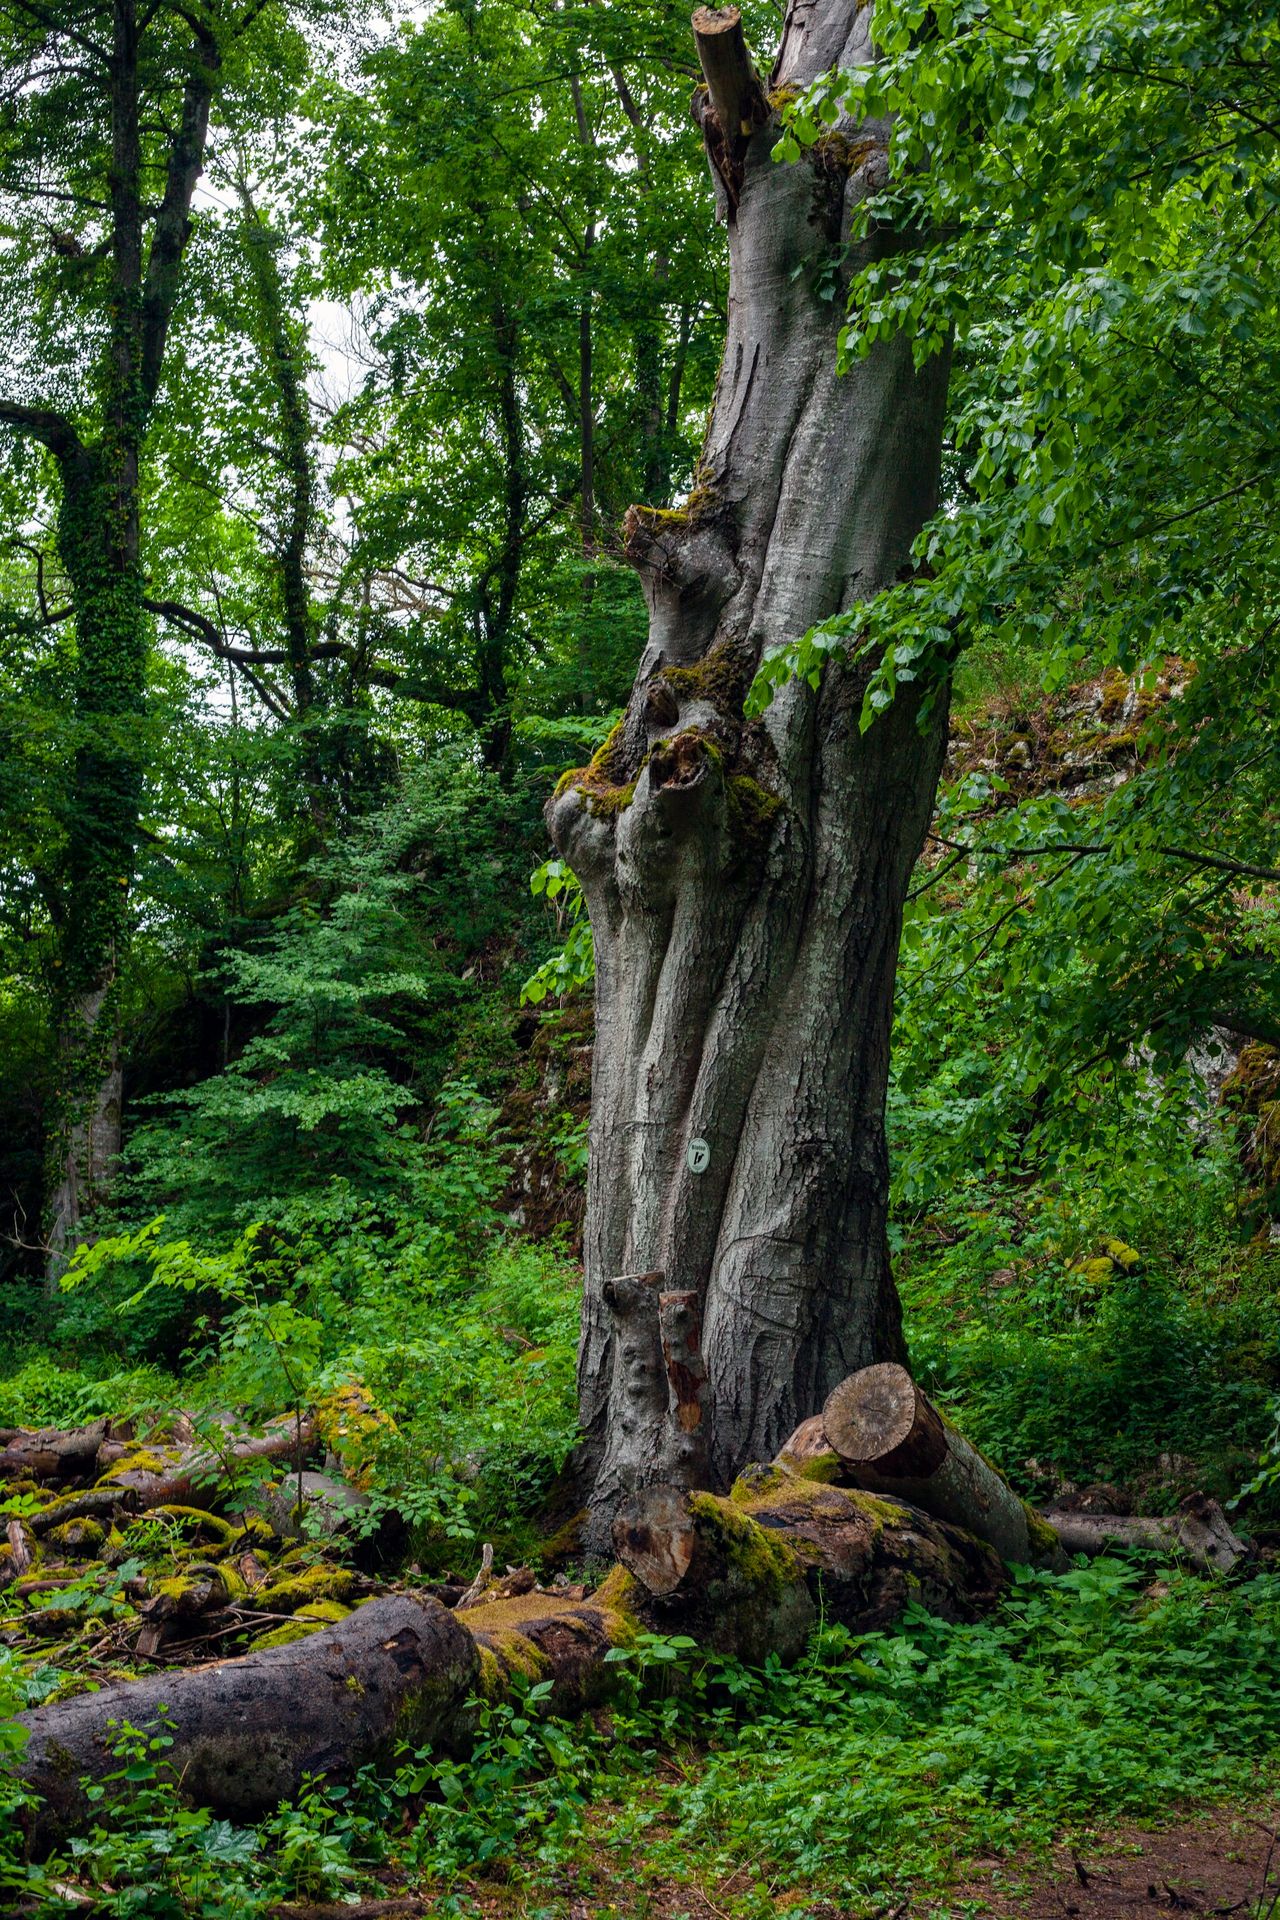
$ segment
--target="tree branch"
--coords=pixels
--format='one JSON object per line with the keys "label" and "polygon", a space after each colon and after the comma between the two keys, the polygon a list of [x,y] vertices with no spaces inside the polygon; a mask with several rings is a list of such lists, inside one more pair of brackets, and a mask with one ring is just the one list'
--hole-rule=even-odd
{"label": "tree branch", "polygon": [[0,425],[7,425],[41,442],[60,460],[83,451],[82,442],[68,418],[55,410],[0,400]]}
{"label": "tree branch", "polygon": [[196,40],[196,63],[184,90],[180,125],[170,150],[164,194],[156,218],[142,299],[141,383],[146,397],[153,401],[158,389],[167,333],[178,291],[180,263],[191,231],[190,207],[203,166],[211,98],[221,62],[220,47],[208,27],[186,14]]}

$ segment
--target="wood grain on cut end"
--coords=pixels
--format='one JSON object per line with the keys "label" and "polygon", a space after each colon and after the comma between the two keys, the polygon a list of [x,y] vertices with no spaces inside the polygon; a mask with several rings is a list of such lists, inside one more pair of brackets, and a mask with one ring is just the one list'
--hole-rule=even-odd
{"label": "wood grain on cut end", "polygon": [[873,1465],[881,1471],[920,1477],[935,1472],[947,1455],[947,1440],[941,1420],[904,1367],[888,1361],[859,1370],[834,1387],[824,1406],[823,1421],[828,1442],[841,1459],[854,1465]]}
{"label": "wood grain on cut end", "polygon": [[719,34],[731,30],[739,25],[741,17],[740,9],[734,5],[722,8],[700,7],[693,12],[691,22],[695,35],[701,37]]}
{"label": "wood grain on cut end", "polygon": [[614,1547],[620,1561],[653,1596],[664,1597],[677,1591],[691,1564],[695,1545],[695,1528],[683,1491],[675,1487],[662,1486],[646,1488],[623,1504],[613,1525]]}

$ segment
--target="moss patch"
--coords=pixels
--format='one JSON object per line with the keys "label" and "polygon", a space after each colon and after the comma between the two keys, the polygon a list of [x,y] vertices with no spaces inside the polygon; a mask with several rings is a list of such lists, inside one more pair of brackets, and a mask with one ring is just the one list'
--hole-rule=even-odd
{"label": "moss patch", "polygon": [[733,1504],[710,1494],[696,1493],[689,1496],[689,1509],[701,1532],[715,1543],[729,1573],[762,1597],[779,1597],[797,1578],[800,1563],[793,1549],[775,1532]]}
{"label": "moss patch", "polygon": [[289,1575],[263,1588],[259,1594],[257,1604],[265,1611],[295,1613],[323,1601],[343,1600],[351,1594],[355,1584],[355,1575],[345,1568],[322,1565]]}

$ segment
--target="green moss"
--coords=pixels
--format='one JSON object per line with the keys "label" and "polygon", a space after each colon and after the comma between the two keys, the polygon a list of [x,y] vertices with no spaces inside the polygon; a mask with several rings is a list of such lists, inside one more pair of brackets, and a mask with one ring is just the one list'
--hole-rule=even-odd
{"label": "green moss", "polygon": [[309,1621],[324,1625],[336,1623],[350,1616],[353,1609],[337,1601],[314,1601],[299,1610],[294,1617],[295,1621]]}
{"label": "green moss", "polygon": [[295,1619],[254,1637],[249,1643],[249,1651],[263,1651],[297,1642],[320,1630],[321,1623]]}
{"label": "green moss", "polygon": [[714,1540],[729,1569],[751,1590],[765,1596],[776,1597],[795,1582],[800,1567],[797,1557],[781,1536],[732,1504],[710,1494],[698,1493],[689,1495],[689,1508],[700,1529]]}
{"label": "green moss", "polygon": [[770,792],[748,775],[736,774],[729,779],[727,789],[729,808],[730,831],[735,845],[745,857],[761,855],[767,847],[772,834],[774,822],[783,804],[779,796]]}
{"label": "green moss", "polygon": [[681,700],[706,702],[727,717],[740,719],[746,694],[754,675],[754,660],[747,650],[721,641],[714,646],[699,660],[687,666],[665,667],[660,677]]}
{"label": "green moss", "polygon": [[496,1700],[505,1693],[505,1677],[497,1656],[489,1646],[478,1645],[479,1667],[474,1691],[486,1700]]}
{"label": "green moss", "polygon": [[299,1572],[292,1572],[260,1590],[257,1602],[264,1612],[297,1612],[321,1601],[346,1599],[355,1586],[355,1575],[347,1569],[321,1564]]}
{"label": "green moss", "polygon": [[166,1472],[176,1464],[176,1456],[162,1454],[144,1447],[136,1447],[122,1456],[99,1480],[98,1486],[109,1487],[127,1473],[138,1472],[158,1474]]}
{"label": "green moss", "polygon": [[745,1467],[733,1484],[728,1497],[735,1505],[744,1506],[770,1493],[785,1487],[794,1476],[790,1468],[775,1462],[770,1464],[752,1463]]}
{"label": "green moss", "polygon": [[1118,1239],[1108,1239],[1106,1243],[1107,1254],[1117,1267],[1126,1272],[1134,1272],[1141,1264],[1141,1257],[1135,1249]]}
{"label": "green moss", "polygon": [[225,1520],[204,1510],[186,1505],[169,1503],[157,1506],[152,1511],[182,1522],[185,1530],[204,1534],[210,1543],[223,1546],[231,1544],[237,1537],[238,1529]]}
{"label": "green moss", "polygon": [[484,1645],[492,1654],[501,1674],[508,1676],[516,1674],[533,1684],[552,1677],[551,1660],[515,1628],[492,1627],[484,1629],[485,1637]]}
{"label": "green moss", "polygon": [[49,1545],[56,1550],[81,1558],[95,1557],[106,1541],[106,1532],[102,1524],[90,1518],[77,1518],[49,1530],[46,1536]]}
{"label": "green moss", "polygon": [[1057,1534],[1051,1524],[1028,1503],[1022,1502],[1027,1524],[1032,1564],[1039,1567],[1051,1566],[1063,1557],[1063,1550]]}
{"label": "green moss", "polygon": [[569,770],[560,777],[554,790],[554,797],[559,798],[571,788],[582,793],[590,811],[598,818],[614,818],[632,803],[640,768],[632,773],[627,766],[622,737],[624,724],[619,720],[586,767]]}

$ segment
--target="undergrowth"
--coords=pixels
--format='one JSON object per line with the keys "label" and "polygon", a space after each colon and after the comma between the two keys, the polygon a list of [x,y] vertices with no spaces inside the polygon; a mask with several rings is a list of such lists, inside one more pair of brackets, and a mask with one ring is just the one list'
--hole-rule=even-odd
{"label": "undergrowth", "polygon": [[980,1624],[952,1625],[914,1609],[895,1631],[858,1636],[824,1626],[800,1667],[755,1669],[648,1635],[618,1668],[620,1692],[609,1715],[567,1724],[545,1717],[545,1684],[512,1703],[482,1703],[475,1751],[467,1762],[408,1750],[381,1776],[367,1768],[347,1787],[312,1785],[255,1830],[240,1829],[184,1807],[168,1768],[166,1727],[117,1729],[118,1764],[97,1828],[42,1868],[21,1865],[12,1817],[5,1821],[4,1879],[41,1918],[68,1911],[68,1880],[94,1888],[100,1914],[254,1920],[281,1899],[351,1898],[378,1877],[424,1890],[439,1916],[472,1914],[502,1888],[505,1911],[550,1920],[570,1914],[581,1890],[608,1878],[610,1911],[640,1916],[655,1885],[729,1883],[717,1903],[736,1920],[765,1920],[765,1915],[880,1911],[910,1886],[930,1914],[948,1911],[947,1883],[977,1858],[1037,1856],[1056,1835],[1201,1799],[1256,1792],[1272,1779],[1280,1722],[1280,1577],[1268,1573],[1234,1585],[1106,1558],[1056,1577],[1021,1571],[1000,1612]]}

